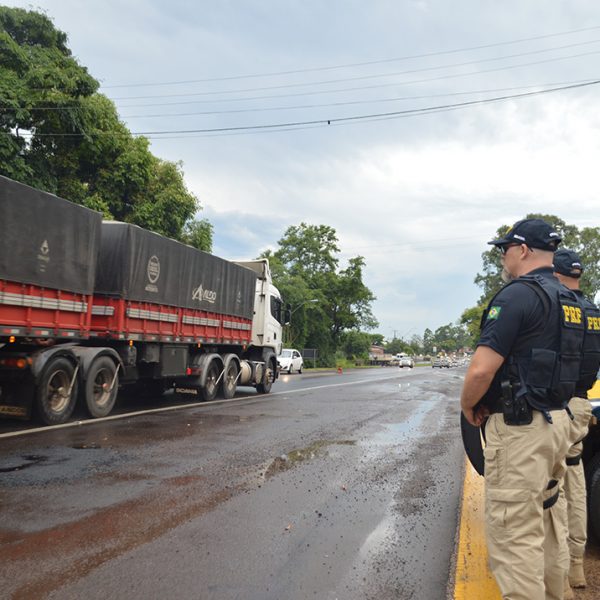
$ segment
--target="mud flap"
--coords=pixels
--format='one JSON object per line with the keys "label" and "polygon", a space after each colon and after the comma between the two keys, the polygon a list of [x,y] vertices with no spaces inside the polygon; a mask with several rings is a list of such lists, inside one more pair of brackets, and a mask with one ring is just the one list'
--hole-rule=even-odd
{"label": "mud flap", "polygon": [[4,417],[25,420],[27,420],[31,418],[35,387],[33,381],[27,381],[23,382],[9,382],[0,384],[0,417]]}
{"label": "mud flap", "polygon": [[471,425],[466,419],[462,411],[460,420],[462,438],[464,448],[468,458],[472,465],[479,475],[484,475],[484,457],[481,436],[481,428]]}

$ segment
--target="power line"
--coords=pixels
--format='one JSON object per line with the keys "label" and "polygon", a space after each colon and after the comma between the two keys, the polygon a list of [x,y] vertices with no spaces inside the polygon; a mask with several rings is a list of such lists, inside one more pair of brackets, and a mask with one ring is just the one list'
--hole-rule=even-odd
{"label": "power line", "polygon": [[[597,44],[600,40],[596,39],[589,41],[520,53],[445,65],[425,67],[389,73],[373,74],[319,81],[282,84],[274,86],[267,86],[229,90],[221,90],[187,93],[116,97],[110,98],[114,101],[160,98],[199,96],[205,96],[275,90],[312,86],[325,85],[354,81],[359,81],[389,77],[393,77],[467,66],[484,63],[494,62],[560,50],[593,44]],[[567,57],[558,57],[554,60],[559,60]]]}
{"label": "power line", "polygon": [[388,63],[453,54],[497,47],[507,45],[512,45],[520,43],[592,31],[600,29],[600,25],[590,27],[518,39],[514,40],[441,51],[383,59],[317,67],[303,68],[290,70],[253,74],[239,75],[179,81],[146,83],[126,84],[115,84],[102,87],[109,89],[127,87],[146,87],[176,85],[213,82],[256,78],[326,71]]}
{"label": "power line", "polygon": [[[122,119],[195,116],[246,113],[321,108],[367,104],[372,104],[449,97],[502,92],[526,89],[552,87],[590,82],[595,80],[593,79],[567,81],[533,84],[500,88],[492,88],[466,91],[393,97],[343,101],[317,104],[306,104],[270,107],[262,107],[221,110],[200,111],[185,113],[170,113],[130,115],[121,115]],[[26,110],[35,111],[58,111],[77,110],[83,108],[80,106],[51,106],[46,107],[32,107]],[[9,111],[14,109],[0,107],[0,111]]]}
{"label": "power line", "polygon": [[[156,103],[138,104],[121,106],[121,108],[143,108],[159,106],[177,106],[195,104],[204,104],[238,102],[253,100],[276,99],[283,98],[347,92],[398,86],[403,86],[443,80],[508,70],[574,58],[598,54],[600,50],[592,52],[573,55],[500,67],[473,72],[436,76],[437,77],[374,85],[345,88],[333,90],[312,91],[287,94],[266,95],[242,98],[230,98],[211,100],[199,100],[164,103]],[[82,106],[67,106],[63,107],[48,106],[44,107],[17,107],[29,110],[63,110],[80,109]],[[0,112],[16,110],[16,107],[0,107]],[[588,79],[581,82],[591,82],[595,79]],[[436,95],[422,97],[437,97]]]}
{"label": "power line", "polygon": [[[600,80],[522,93],[469,101],[458,103],[398,111],[322,119],[281,123],[256,125],[180,130],[147,131],[133,132],[124,135],[144,136],[181,135],[200,133],[216,133],[243,132],[288,128],[294,129],[306,126],[322,126],[369,120],[385,120],[403,117],[458,109],[467,107],[535,96],[591,86],[599,84]],[[55,134],[35,133],[35,137],[79,137],[99,135],[119,135],[112,132],[96,132],[79,134],[59,133]],[[155,139],[165,139],[160,136]]]}
{"label": "power line", "polygon": [[544,87],[553,87],[559,85],[566,85],[589,82],[594,80],[589,79],[564,82],[526,85],[501,88],[432,94],[413,96],[404,96],[388,98],[380,98],[361,100],[356,100],[328,103],[267,107],[204,111],[185,113],[166,113],[141,115],[123,115],[122,119],[147,118],[180,117],[247,113],[322,108],[367,104],[389,103],[410,100],[418,100],[469,95],[510,91]]}
{"label": "power line", "polygon": [[240,102],[251,100],[259,100],[309,96],[318,95],[358,91],[410,85],[472,76],[485,74],[554,62],[560,60],[565,60],[599,54],[599,50],[594,52],[584,53],[556,58],[530,62],[465,73],[459,73],[406,81],[365,86],[353,87],[330,90],[312,91],[238,98],[221,98],[214,100],[203,100],[183,101],[168,103],[153,103],[130,105],[121,105],[121,108],[138,108],[158,106],[170,106],[194,104]]}

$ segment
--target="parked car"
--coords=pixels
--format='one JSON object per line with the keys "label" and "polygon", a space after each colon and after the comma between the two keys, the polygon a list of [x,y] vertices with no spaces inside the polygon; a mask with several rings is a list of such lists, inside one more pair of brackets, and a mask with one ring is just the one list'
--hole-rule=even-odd
{"label": "parked car", "polygon": [[450,368],[450,361],[446,358],[441,357],[433,360],[432,364],[432,368]]}
{"label": "parked car", "polygon": [[303,359],[299,351],[295,349],[283,349],[281,353],[278,357],[278,362],[280,371],[283,371],[291,374],[294,370],[301,374],[303,367]]}
{"label": "parked car", "polygon": [[399,365],[397,365],[401,368],[406,367],[413,368],[414,366],[414,361],[412,357],[408,356],[404,356],[399,359]]}

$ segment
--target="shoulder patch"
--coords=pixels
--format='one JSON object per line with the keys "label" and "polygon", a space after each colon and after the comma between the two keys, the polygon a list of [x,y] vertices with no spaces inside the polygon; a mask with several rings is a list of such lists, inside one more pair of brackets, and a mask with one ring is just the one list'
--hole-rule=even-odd
{"label": "shoulder patch", "polygon": [[492,306],[489,310],[488,312],[487,319],[492,319],[496,320],[499,318],[501,311],[502,306]]}

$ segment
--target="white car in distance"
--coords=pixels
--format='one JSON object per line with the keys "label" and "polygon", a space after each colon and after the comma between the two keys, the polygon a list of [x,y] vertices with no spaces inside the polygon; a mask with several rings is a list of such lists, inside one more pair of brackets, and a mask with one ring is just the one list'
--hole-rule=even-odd
{"label": "white car in distance", "polygon": [[413,368],[414,366],[414,361],[412,357],[408,356],[404,356],[399,359],[399,367],[401,368],[406,367]]}
{"label": "white car in distance", "polygon": [[297,371],[298,373],[302,373],[303,365],[303,359],[299,351],[294,349],[283,349],[278,358],[279,367],[281,372],[286,372],[291,374],[293,371]]}

